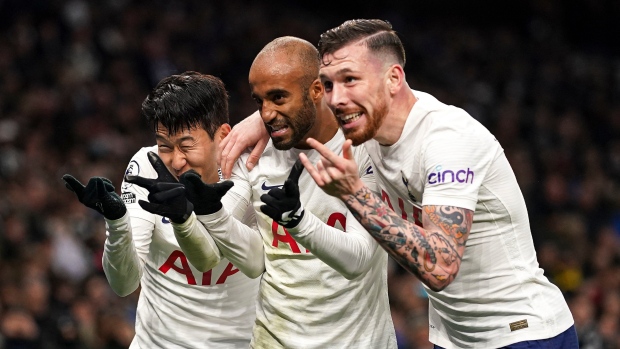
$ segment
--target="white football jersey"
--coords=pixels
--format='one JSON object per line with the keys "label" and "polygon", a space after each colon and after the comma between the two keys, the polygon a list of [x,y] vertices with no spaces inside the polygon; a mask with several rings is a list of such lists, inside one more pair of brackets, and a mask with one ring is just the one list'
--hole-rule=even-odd
{"label": "white football jersey", "polygon": [[[112,249],[109,232],[104,259],[106,275],[116,289],[123,288],[123,282],[129,287],[128,292],[136,289],[136,280],[140,280],[141,290],[137,307],[136,324],[136,334],[130,348],[245,348],[249,346],[255,315],[255,306],[259,280],[248,278],[227,260],[223,258],[218,265],[207,272],[201,273],[191,265],[177,243],[170,221],[164,217],[147,212],[139,206],[138,200],[148,201],[148,190],[123,181],[121,192],[129,213],[133,242],[128,240],[125,255],[109,255]],[[139,150],[130,161],[126,174],[137,175],[147,178],[156,178],[157,174],[147,158],[147,151],[157,152],[157,146]],[[137,259],[132,252],[137,253]]]}
{"label": "white football jersey", "polygon": [[499,143],[487,129],[461,109],[443,104],[429,94],[412,91],[418,99],[411,110],[399,140],[391,146],[382,146],[375,139],[364,143],[374,164],[377,184],[381,190],[382,199],[400,216],[421,226],[421,205],[443,205],[460,207],[474,211],[473,223],[460,269],[454,281],[442,291],[434,292],[427,288],[430,301],[429,319],[430,341],[445,348],[495,348],[522,341],[549,338],[560,334],[573,324],[572,316],[560,290],[547,279],[538,264],[531,234],[525,202],[513,172]]}
{"label": "white football jersey", "polygon": [[[305,153],[314,164],[321,156],[314,150],[293,149],[286,151],[276,150],[270,141],[255,168],[249,173],[244,165],[248,154],[244,154],[238,161],[233,171],[234,188],[242,196],[239,200],[245,201],[255,208],[258,227],[264,243],[265,255],[265,270],[260,285],[256,319],[251,348],[396,348],[395,333],[390,314],[387,290],[387,254],[354,218],[342,201],[324,193],[304,169],[299,180],[301,201],[305,209],[305,215],[298,227],[304,225],[305,236],[299,241],[308,241],[305,246],[293,238],[295,234],[293,229],[289,231],[261,212],[260,207],[264,204],[259,198],[273,188],[282,186],[301,152]],[[350,280],[326,263],[345,265],[358,263],[355,257],[366,254],[366,268],[356,276],[349,275]],[[360,175],[374,184],[370,160],[363,146],[353,150],[360,169]],[[340,155],[344,139],[343,132],[339,132],[325,145]],[[347,248],[353,239],[358,249]],[[348,253],[346,260],[334,261]],[[240,188],[245,185],[245,194]],[[340,249],[342,253],[333,252]]]}

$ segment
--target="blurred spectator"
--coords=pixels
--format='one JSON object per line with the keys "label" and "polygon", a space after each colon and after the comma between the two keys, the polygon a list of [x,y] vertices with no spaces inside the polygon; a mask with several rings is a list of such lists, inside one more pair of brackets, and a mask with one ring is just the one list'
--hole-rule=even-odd
{"label": "blurred spectator", "polygon": [[[105,232],[102,217],[78,204],[62,186],[61,175],[70,172],[80,178],[104,176],[119,184],[126,164],[137,148],[152,144],[152,137],[139,114],[141,101],[161,77],[191,69],[215,75],[223,79],[230,93],[231,122],[235,123],[255,110],[246,79],[253,58],[264,45],[277,36],[294,35],[316,43],[321,32],[351,18],[381,18],[390,20],[402,35],[409,56],[406,69],[411,87],[429,92],[449,104],[462,105],[498,137],[514,169],[525,198],[541,266],[548,277],[562,289],[571,306],[583,348],[620,348],[620,83],[620,46],[612,39],[620,36],[620,4],[612,1],[586,1],[482,2],[474,4],[455,1],[403,3],[399,5],[348,3],[294,3],[277,0],[258,2],[246,0],[211,1],[71,0],[47,1],[1,0],[0,5],[0,147],[0,348],[70,348],[91,349],[126,348],[132,336],[136,297],[116,298],[102,275],[101,258]],[[425,294],[415,279],[393,264],[389,273],[392,309],[401,348],[429,349]]]}

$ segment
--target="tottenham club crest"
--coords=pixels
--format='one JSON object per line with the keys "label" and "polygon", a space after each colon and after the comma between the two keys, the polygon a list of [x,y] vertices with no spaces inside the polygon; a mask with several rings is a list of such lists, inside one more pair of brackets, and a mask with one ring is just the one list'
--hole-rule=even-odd
{"label": "tottenham club crest", "polygon": [[[132,160],[129,164],[125,172],[125,176],[130,175],[139,175],[140,171],[140,167],[138,163],[134,160]],[[125,191],[130,188],[133,184],[125,182],[123,182],[123,184],[121,188],[122,191]]]}
{"label": "tottenham club crest", "polygon": [[413,202],[415,203],[417,201],[415,197],[411,192],[409,189],[408,182],[403,172],[401,170],[401,178],[404,185],[407,190],[409,199]]}

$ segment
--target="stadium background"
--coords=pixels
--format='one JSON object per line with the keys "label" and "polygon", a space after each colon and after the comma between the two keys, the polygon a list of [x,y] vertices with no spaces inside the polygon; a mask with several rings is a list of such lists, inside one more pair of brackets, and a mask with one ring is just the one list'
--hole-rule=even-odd
{"label": "stadium background", "polygon": [[[353,2],[312,2],[228,0],[224,1],[36,0],[0,0],[0,348],[126,348],[132,336],[137,293],[123,299],[113,295],[101,271],[101,256],[105,235],[102,217],[80,205],[59,179],[66,172],[85,180],[94,175],[110,177],[118,186],[132,153],[155,140],[138,112],[142,100],[161,77],[187,70],[196,70],[222,77],[230,93],[231,120],[233,124],[255,110],[247,84],[247,72],[256,53],[276,36],[295,35],[316,44],[320,33],[351,18],[380,18],[390,20],[406,45],[408,60],[405,70],[411,87],[432,93],[444,102],[464,108],[491,130],[504,146],[526,199],[539,260],[547,276],[562,289],[572,309],[583,348],[620,348],[620,51],[619,36],[620,1],[602,0],[481,1],[383,2],[368,6]],[[427,348],[427,301],[416,278],[390,266],[390,297],[401,348]]]}

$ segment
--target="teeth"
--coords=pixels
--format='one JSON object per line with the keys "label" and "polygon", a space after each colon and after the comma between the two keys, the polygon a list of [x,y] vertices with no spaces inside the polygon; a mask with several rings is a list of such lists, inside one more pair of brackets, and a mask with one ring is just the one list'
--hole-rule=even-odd
{"label": "teeth", "polygon": [[356,113],[352,113],[344,115],[339,116],[340,119],[344,122],[349,122],[354,120],[358,118],[363,113],[359,112],[354,112]]}

